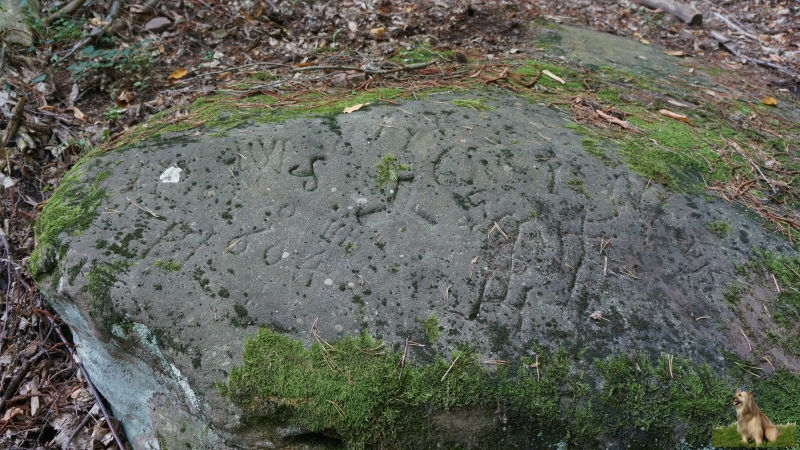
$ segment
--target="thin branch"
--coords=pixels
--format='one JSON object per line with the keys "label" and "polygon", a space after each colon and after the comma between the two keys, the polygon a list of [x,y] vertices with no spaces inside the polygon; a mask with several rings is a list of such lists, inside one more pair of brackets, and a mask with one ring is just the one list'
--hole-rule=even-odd
{"label": "thin branch", "polygon": [[45,22],[48,25],[52,25],[52,23],[61,18],[71,15],[77,11],[82,7],[86,0],[73,0],[55,12],[46,19]]}
{"label": "thin branch", "polygon": [[441,383],[449,373],[454,366],[456,362],[457,362],[461,355],[458,355],[453,361],[447,370],[442,377],[440,381]]}

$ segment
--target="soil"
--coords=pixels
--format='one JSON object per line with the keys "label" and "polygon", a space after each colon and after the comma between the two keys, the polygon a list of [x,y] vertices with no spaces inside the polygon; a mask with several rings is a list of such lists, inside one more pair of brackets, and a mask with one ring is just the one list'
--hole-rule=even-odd
{"label": "soil", "polygon": [[[530,21],[543,20],[585,27],[636,39],[677,55],[702,56],[704,64],[720,69],[716,81],[757,98],[790,99],[800,94],[800,3],[795,0],[693,2],[704,18],[702,27],[690,27],[665,12],[646,9],[631,1],[535,0],[529,2],[448,0],[403,2],[386,0],[348,1],[242,1],[164,0],[154,8],[134,4],[115,10],[112,0],[96,1],[45,25],[45,21],[60,14],[61,1],[42,1],[41,20],[33,27],[34,44],[28,48],[4,47],[0,61],[4,82],[0,97],[0,129],[9,130],[8,147],[0,149],[0,167],[8,177],[0,199],[3,221],[0,237],[0,289],[4,294],[0,346],[0,443],[7,448],[87,447],[116,448],[125,436],[115,436],[108,424],[112,421],[72,353],[69,332],[50,311],[24,266],[35,242],[32,223],[63,174],[89,149],[114,141],[126,129],[157,113],[215,93],[232,93],[241,97],[269,93],[289,103],[294,95],[315,91],[323,94],[337,88],[361,90],[389,84],[410,89],[422,85],[433,86],[443,75],[464,77],[480,65],[523,56],[519,50],[530,37]],[[439,62],[437,70],[394,71],[418,63],[413,53],[425,49],[450,52],[451,60]],[[26,99],[18,130],[12,130],[14,107],[22,96]],[[754,129],[768,126],[731,113],[732,120],[741,120]],[[345,77],[334,77],[325,67],[345,68]],[[161,27],[151,21],[162,17]],[[372,76],[386,70],[386,77]]]}

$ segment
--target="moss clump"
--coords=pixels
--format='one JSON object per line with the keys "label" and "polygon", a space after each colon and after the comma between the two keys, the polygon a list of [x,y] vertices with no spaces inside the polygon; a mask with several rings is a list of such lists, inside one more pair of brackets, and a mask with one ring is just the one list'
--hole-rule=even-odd
{"label": "moss clump", "polygon": [[624,356],[597,364],[605,382],[594,411],[601,414],[605,433],[610,431],[612,435],[627,434],[626,444],[635,447],[656,443],[668,443],[672,439],[677,440],[676,429],[685,429],[685,440],[695,445],[707,443],[713,425],[725,423],[729,420],[731,410],[729,401],[733,391],[729,384],[714,375],[708,366],[693,367],[689,361],[676,358],[671,361],[666,356],[658,360],[657,364],[652,364],[647,356],[637,355],[631,358]]}
{"label": "moss clump", "polygon": [[480,112],[486,112],[494,110],[491,106],[485,104],[485,102],[481,99],[455,99],[451,101],[453,105],[461,107],[467,107]]}
{"label": "moss clump", "polygon": [[[350,91],[323,96],[314,92],[308,93],[297,98],[290,103],[281,104],[274,97],[265,95],[249,97],[247,103],[242,103],[240,97],[235,95],[213,95],[197,99],[188,108],[188,115],[184,107],[171,109],[154,115],[151,119],[130,129],[119,139],[103,150],[118,148],[168,133],[178,133],[201,127],[210,130],[208,134],[220,136],[224,135],[232,129],[246,124],[282,122],[292,118],[303,117],[327,117],[341,113],[344,108],[357,104],[375,103],[385,99],[393,99],[407,95],[403,90],[395,88],[384,88],[351,95]],[[173,119],[172,115],[180,116]]]}
{"label": "moss clump", "polygon": [[[621,440],[634,448],[674,448],[682,441],[693,447],[709,445],[712,427],[731,422],[734,413],[729,401],[737,382],[714,375],[709,366],[695,366],[686,359],[665,356],[655,361],[645,355],[615,356],[582,368],[562,351],[553,353],[538,351],[536,358],[523,358],[512,365],[482,366],[475,354],[463,348],[446,357],[434,355],[431,363],[415,365],[413,355],[389,350],[366,334],[329,343],[320,340],[307,349],[299,342],[264,328],[244,346],[244,365],[233,369],[226,384],[218,386],[223,394],[244,410],[247,422],[271,426],[296,426],[305,432],[334,437],[350,448],[376,447],[417,448],[445,445],[446,433],[437,421],[444,414],[486,416],[484,421],[472,424],[481,432],[471,436],[473,446],[480,443],[508,448],[535,443],[541,447],[562,442],[573,448],[597,446],[597,439]],[[778,422],[798,411],[794,401],[800,394],[800,378],[783,371],[771,379],[759,380],[755,388]]]}
{"label": "moss clump", "polygon": [[710,222],[706,224],[706,229],[713,234],[721,238],[726,237],[730,232],[730,225],[728,222],[720,221],[713,221],[715,222]]}
{"label": "moss clump", "polygon": [[399,178],[399,172],[412,170],[409,165],[399,163],[396,157],[391,154],[384,154],[376,165],[375,183],[380,187],[383,187],[391,183],[392,184],[397,183]]}
{"label": "moss clump", "polygon": [[[770,280],[773,274],[780,288],[780,293],[766,304],[777,326],[767,332],[774,344],[794,355],[800,355],[800,329],[797,325],[800,321],[800,260],[795,257],[788,257],[782,254],[759,251],[756,257],[741,267],[737,268],[737,272],[743,275],[750,275],[754,282],[764,284],[764,280]],[[774,289],[770,281],[769,288]]]}
{"label": "moss clump", "polygon": [[111,294],[111,290],[118,279],[119,274],[124,273],[133,264],[126,260],[117,260],[115,261],[98,263],[94,261],[92,266],[88,271],[86,276],[88,282],[86,288],[90,294],[92,299],[90,305],[90,315],[105,326],[105,331],[110,333],[114,325],[125,324],[128,320],[117,312],[114,306]]}
{"label": "moss clump", "polygon": [[428,419],[438,411],[456,411],[466,409],[496,410],[498,400],[503,399],[510,414],[530,420],[549,421],[558,410],[558,393],[550,369],[542,372],[547,375],[540,383],[530,376],[530,368],[521,368],[516,377],[510,377],[505,369],[494,373],[482,369],[474,354],[466,350],[456,351],[447,359],[440,357],[428,365],[398,364],[403,358],[400,352],[387,351],[382,344],[363,334],[357,338],[347,337],[333,344],[317,342],[308,350],[300,342],[262,328],[256,337],[246,342],[244,348],[244,365],[233,369],[227,384],[220,386],[221,392],[237,405],[243,408],[248,416],[265,418],[270,422],[297,426],[310,432],[334,436],[352,448],[374,447],[423,448],[437,441],[435,427]]}
{"label": "moss clump", "polygon": [[441,332],[439,322],[438,316],[435,314],[430,314],[422,323],[423,332],[428,343],[435,343],[437,340]]}
{"label": "moss clump", "polygon": [[47,202],[44,208],[34,224],[34,233],[36,237],[36,246],[31,255],[28,262],[28,268],[34,278],[38,280],[50,273],[57,267],[59,258],[63,256],[66,251],[67,247],[62,240],[64,236],[72,236],[77,235],[84,231],[96,217],[96,211],[102,201],[106,196],[106,192],[101,188],[100,184],[109,174],[104,172],[98,174],[93,179],[87,180],[82,179],[84,163],[80,163],[67,174],[63,178],[59,186]]}
{"label": "moss clump", "polygon": [[177,262],[172,259],[166,261],[158,260],[155,262],[155,266],[162,269],[167,272],[176,272],[180,270],[182,266],[181,264]]}

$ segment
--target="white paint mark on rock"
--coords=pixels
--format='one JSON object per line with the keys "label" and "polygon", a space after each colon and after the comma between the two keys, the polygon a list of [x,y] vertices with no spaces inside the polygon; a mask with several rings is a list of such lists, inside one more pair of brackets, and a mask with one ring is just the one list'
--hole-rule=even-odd
{"label": "white paint mark on rock", "polygon": [[161,174],[159,178],[162,183],[178,183],[180,180],[180,173],[183,171],[180,167],[170,166]]}

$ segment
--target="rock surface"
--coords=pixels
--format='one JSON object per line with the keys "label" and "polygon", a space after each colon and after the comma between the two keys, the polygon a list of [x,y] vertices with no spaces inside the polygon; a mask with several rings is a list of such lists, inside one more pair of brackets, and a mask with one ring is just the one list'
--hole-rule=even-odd
{"label": "rock surface", "polygon": [[[796,255],[784,240],[768,235],[742,211],[712,198],[672,193],[631,173],[621,165],[609,165],[587,153],[562,112],[499,91],[440,94],[398,105],[374,104],[349,114],[260,125],[247,124],[223,137],[174,136],[95,156],[75,170],[79,177],[106,193],[88,229],[78,235],[66,236],[56,270],[42,284],[59,313],[73,328],[81,357],[137,448],[190,444],[195,448],[268,445],[237,433],[237,412],[215,389],[241,361],[242,341],[264,326],[310,342],[310,325],[318,318],[317,333],[331,340],[365,330],[392,345],[423,336],[421,321],[436,314],[442,331],[437,344],[445,349],[468,343],[488,358],[514,359],[529,354],[531,343],[583,353],[587,359],[634,351],[677,354],[720,368],[725,365],[721,350],[746,354],[747,342],[739,333],[740,319],[724,304],[724,289],[734,283],[749,283],[735,268],[753,257],[755,248]],[[709,223],[729,223],[730,234],[713,233]],[[775,349],[772,361],[784,364],[791,358]]]}

